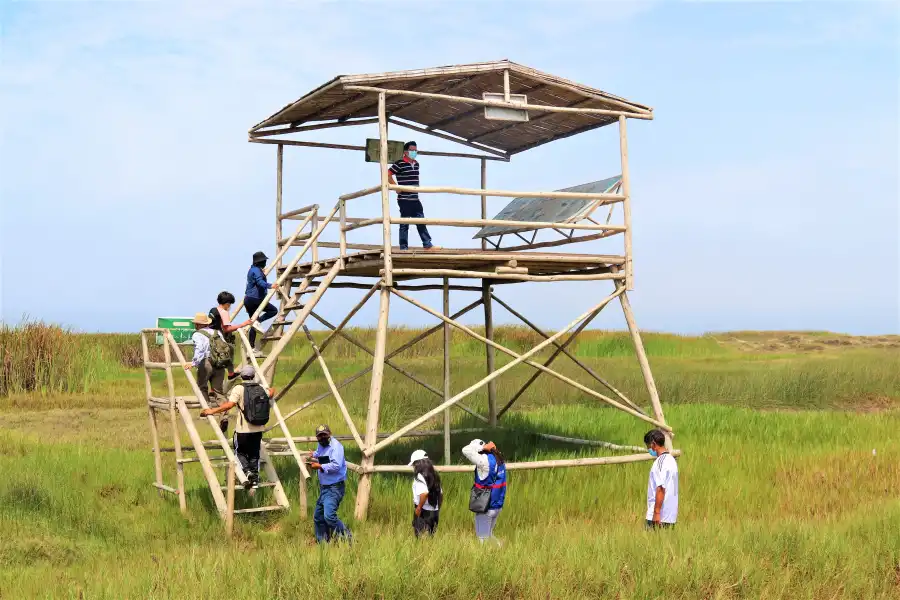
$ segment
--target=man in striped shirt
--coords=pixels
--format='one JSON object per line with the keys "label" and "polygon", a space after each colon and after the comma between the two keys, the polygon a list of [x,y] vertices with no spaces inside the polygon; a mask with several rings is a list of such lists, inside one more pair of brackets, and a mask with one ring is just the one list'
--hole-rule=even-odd
{"label": "man in striped shirt", "polygon": [[[419,164],[416,159],[417,153],[416,142],[410,141],[404,144],[404,153],[402,158],[390,166],[388,176],[391,184],[405,186],[419,186]],[[424,218],[424,210],[416,192],[398,192],[398,202],[401,218]],[[434,249],[430,235],[424,224],[417,224],[418,233],[426,250]],[[399,228],[399,244],[401,250],[408,250],[408,224],[401,224]]]}

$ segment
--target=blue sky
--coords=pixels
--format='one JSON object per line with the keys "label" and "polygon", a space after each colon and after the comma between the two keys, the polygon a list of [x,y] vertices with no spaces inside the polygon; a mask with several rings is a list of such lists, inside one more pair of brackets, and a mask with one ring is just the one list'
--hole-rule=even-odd
{"label": "blue sky", "polygon": [[[655,107],[655,121],[629,123],[636,287],[631,299],[642,329],[689,333],[742,329],[822,329],[854,333],[900,333],[898,242],[898,4],[874,2],[736,3],[420,2],[398,11],[396,2],[271,3],[15,2],[0,5],[2,128],[0,152],[2,319],[13,324],[26,315],[88,331],[131,331],[154,324],[156,316],[189,314],[209,308],[220,289],[241,293],[249,256],[257,249],[273,252],[275,149],[246,143],[247,128],[336,74],[375,72],[508,58]],[[509,189],[556,189],[618,174],[616,130],[608,128],[520,154],[509,164],[490,164],[489,185]],[[330,208],[338,194],[376,183],[378,170],[355,154],[292,148],[286,150],[285,210],[314,202]],[[503,286],[501,296],[545,327],[562,326],[609,291],[602,283]],[[478,186],[478,163],[433,159],[422,162],[426,183]],[[477,217],[478,208],[446,196],[428,198],[427,215]],[[337,319],[360,293],[331,291],[322,312]],[[355,144],[376,132],[363,127],[311,137]],[[433,319],[398,302],[391,322],[417,325]],[[433,231],[437,242],[448,247],[468,243],[459,229]],[[623,327],[621,313],[613,308],[597,323],[603,327]],[[374,303],[353,322],[374,324]],[[418,136],[423,147],[446,150],[450,145]],[[352,210],[375,215],[375,205],[363,202]],[[500,210],[507,200],[493,199],[490,210]]]}

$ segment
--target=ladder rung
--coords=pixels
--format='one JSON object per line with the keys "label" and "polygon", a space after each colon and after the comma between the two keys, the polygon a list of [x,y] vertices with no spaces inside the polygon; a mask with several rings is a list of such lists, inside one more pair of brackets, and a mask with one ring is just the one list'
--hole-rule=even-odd
{"label": "ladder rung", "polygon": [[[276,482],[266,482],[260,482],[257,487],[260,488],[276,487]],[[246,489],[241,485],[236,483],[235,489]],[[223,490],[227,490],[227,486],[222,484],[221,489]],[[253,489],[255,488],[250,488]]]}
{"label": "ladder rung", "polygon": [[254,507],[256,508],[239,509],[233,510],[234,514],[253,513],[266,512],[270,511],[283,510],[286,508],[278,505],[270,505],[272,506]]}

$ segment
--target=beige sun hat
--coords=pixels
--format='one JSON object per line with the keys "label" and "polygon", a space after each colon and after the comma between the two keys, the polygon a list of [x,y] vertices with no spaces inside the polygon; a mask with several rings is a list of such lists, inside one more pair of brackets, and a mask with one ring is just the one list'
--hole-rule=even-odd
{"label": "beige sun hat", "polygon": [[195,314],[193,321],[194,324],[204,325],[208,325],[212,323],[212,321],[208,314],[200,312]]}

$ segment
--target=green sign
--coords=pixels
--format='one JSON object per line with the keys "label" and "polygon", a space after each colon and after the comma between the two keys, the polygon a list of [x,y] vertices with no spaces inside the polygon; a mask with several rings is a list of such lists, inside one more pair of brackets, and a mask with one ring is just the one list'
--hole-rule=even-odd
{"label": "green sign", "polygon": [[[365,158],[366,162],[380,162],[380,139],[367,139],[366,142]],[[400,141],[392,141],[388,140],[388,163],[392,163],[400,160],[403,156],[403,151],[404,142]]]}
{"label": "green sign", "polygon": [[[178,344],[190,344],[191,337],[195,329],[194,325],[192,321],[192,317],[158,317],[156,327],[169,330]],[[162,334],[157,334],[156,341],[157,345],[162,345],[163,339]]]}

